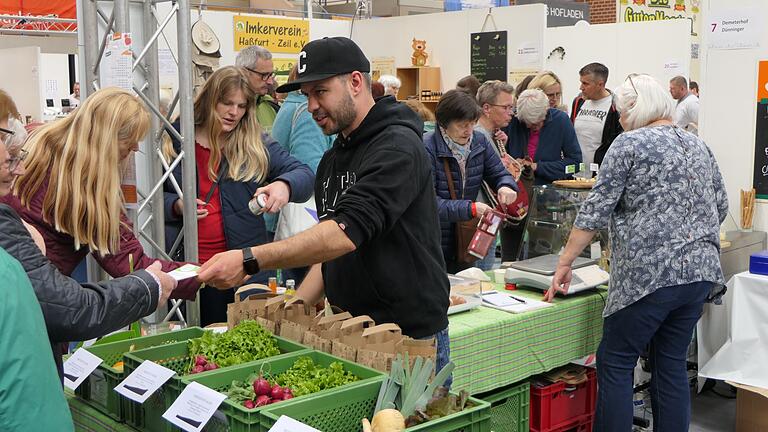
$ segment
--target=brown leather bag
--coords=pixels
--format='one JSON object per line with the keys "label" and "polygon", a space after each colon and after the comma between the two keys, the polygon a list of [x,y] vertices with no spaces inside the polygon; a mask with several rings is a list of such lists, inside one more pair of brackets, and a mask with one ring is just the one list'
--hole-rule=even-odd
{"label": "brown leather bag", "polygon": [[[472,264],[479,259],[468,252],[468,248],[481,218],[477,216],[470,220],[455,223],[456,235],[456,255],[455,259],[458,264]],[[457,195],[454,187],[453,178],[450,169],[448,159],[443,158],[445,174],[446,173],[450,196],[452,200],[457,200]]]}

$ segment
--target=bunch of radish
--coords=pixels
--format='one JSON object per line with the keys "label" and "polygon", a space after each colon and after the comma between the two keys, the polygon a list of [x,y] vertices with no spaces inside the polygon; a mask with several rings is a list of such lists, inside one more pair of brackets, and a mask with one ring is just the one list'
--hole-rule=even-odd
{"label": "bunch of radish", "polygon": [[195,358],[195,363],[192,369],[191,368],[190,374],[195,374],[216,369],[220,368],[216,363],[208,361],[204,355],[196,355]]}
{"label": "bunch of radish", "polygon": [[271,385],[268,380],[261,376],[259,376],[252,384],[256,398],[252,400],[246,400],[242,403],[244,407],[251,409],[264,406],[282,401],[291,399],[294,397],[291,389],[286,387],[285,388],[281,387],[277,384]]}

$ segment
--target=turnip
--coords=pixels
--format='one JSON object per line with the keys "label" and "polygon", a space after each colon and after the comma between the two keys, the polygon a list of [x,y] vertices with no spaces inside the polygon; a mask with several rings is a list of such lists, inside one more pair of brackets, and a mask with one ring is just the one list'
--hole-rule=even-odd
{"label": "turnip", "polygon": [[253,389],[255,394],[259,396],[268,395],[271,391],[271,387],[268,381],[262,377],[260,377],[253,382]]}
{"label": "turnip", "polygon": [[255,404],[253,400],[246,400],[242,403],[245,408],[249,409],[253,409],[255,408]]}
{"label": "turnip", "polygon": [[207,360],[205,356],[203,355],[198,355],[196,356],[195,357],[195,365],[198,366],[205,366],[207,362]]}
{"label": "turnip", "polygon": [[257,407],[261,407],[269,404],[270,400],[269,396],[263,395],[261,395],[256,398],[255,402],[255,406]]}
{"label": "turnip", "polygon": [[200,373],[205,371],[205,367],[201,365],[197,365],[193,367],[191,373],[194,374]]}
{"label": "turnip", "polygon": [[276,384],[271,390],[270,395],[272,399],[276,399],[281,400],[284,398],[284,391],[280,386]]}

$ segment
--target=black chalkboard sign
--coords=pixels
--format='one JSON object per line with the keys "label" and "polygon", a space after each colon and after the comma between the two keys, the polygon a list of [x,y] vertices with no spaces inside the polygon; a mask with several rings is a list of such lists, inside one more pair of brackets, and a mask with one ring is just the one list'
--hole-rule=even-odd
{"label": "black chalkboard sign", "polygon": [[488,80],[494,80],[507,81],[507,31],[498,31],[494,32],[471,33],[470,50],[471,74],[474,76],[482,83]]}
{"label": "black chalkboard sign", "polygon": [[755,145],[753,184],[756,194],[758,198],[768,199],[768,100],[764,100],[757,102]]}

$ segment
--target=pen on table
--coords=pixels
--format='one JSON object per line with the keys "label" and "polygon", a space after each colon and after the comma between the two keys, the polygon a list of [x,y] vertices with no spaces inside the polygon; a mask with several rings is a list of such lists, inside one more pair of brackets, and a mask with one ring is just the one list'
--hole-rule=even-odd
{"label": "pen on table", "polygon": [[508,294],[511,298],[516,300],[524,304],[528,303],[524,300],[524,299],[513,296]]}

